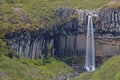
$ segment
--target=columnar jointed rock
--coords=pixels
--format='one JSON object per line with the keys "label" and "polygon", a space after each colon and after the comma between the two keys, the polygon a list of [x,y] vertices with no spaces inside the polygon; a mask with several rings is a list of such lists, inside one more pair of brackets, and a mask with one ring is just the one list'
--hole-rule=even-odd
{"label": "columnar jointed rock", "polygon": [[15,52],[15,55],[17,55],[20,57],[27,57],[32,59],[37,58],[42,58],[46,56],[49,51],[52,54],[50,55],[62,56],[78,54],[85,54],[86,46],[86,36],[87,22],[87,18],[88,14],[95,15],[97,14],[99,16],[93,18],[94,25],[95,31],[95,35],[96,55],[101,55],[99,56],[106,55],[113,55],[119,52],[120,50],[120,8],[116,9],[109,9],[107,8],[96,11],[81,10],[77,10],[65,8],[59,8],[55,11],[54,16],[58,18],[59,18],[59,20],[60,24],[54,24],[49,30],[45,29],[45,28],[33,31],[27,30],[22,30],[18,33],[14,33],[8,34],[6,37],[9,44],[10,42],[11,46]]}

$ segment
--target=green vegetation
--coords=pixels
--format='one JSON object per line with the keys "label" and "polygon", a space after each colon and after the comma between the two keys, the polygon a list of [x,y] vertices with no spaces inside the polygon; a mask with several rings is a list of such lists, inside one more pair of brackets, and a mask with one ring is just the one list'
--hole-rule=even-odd
{"label": "green vegetation", "polygon": [[0,37],[4,37],[5,34],[9,32],[18,32],[18,30],[23,29],[29,28],[30,29],[37,29],[41,27],[45,27],[47,28],[51,25],[56,23],[60,23],[60,20],[55,16],[51,19],[50,20],[50,16],[53,16],[53,13],[56,8],[61,7],[66,7],[78,9],[95,9],[105,6],[105,4],[106,4],[111,0],[98,0],[100,1],[92,0],[73,0],[75,1],[71,0],[1,0],[0,5]]}
{"label": "green vegetation", "polygon": [[13,51],[11,50],[9,46],[7,46],[5,41],[2,39],[0,39],[0,57],[3,56],[3,55],[12,57],[12,55]]}
{"label": "green vegetation", "polygon": [[0,58],[0,80],[49,80],[57,74],[64,74],[72,69],[66,65],[66,64],[62,62],[56,61],[56,59],[52,58],[49,59],[49,63],[45,63],[41,60],[40,59],[36,60],[24,59],[19,60],[15,58],[10,59],[10,58],[3,56],[1,57]]}
{"label": "green vegetation", "polygon": [[120,71],[119,73],[120,69],[120,54],[119,56],[115,56],[109,59],[107,60],[109,61],[107,61],[99,68],[94,72],[89,73],[85,73],[81,74],[79,77],[72,79],[75,80],[120,80]]}
{"label": "green vegetation", "polygon": [[45,61],[40,59],[33,60],[24,58],[20,59],[19,59],[15,57],[13,57],[13,52],[10,48],[10,47],[6,45],[6,42],[2,39],[0,39],[0,80],[50,80],[52,78],[57,74],[64,74],[72,70],[69,66],[64,63],[65,62],[58,61],[54,58],[49,55],[48,55],[46,60]]}
{"label": "green vegetation", "polygon": [[[24,29],[28,29],[32,30],[42,28],[40,27],[44,27],[49,28],[50,25],[57,23],[61,23],[61,22],[58,17],[57,17],[53,14],[56,8],[61,7],[65,7],[77,9],[96,9],[104,7],[106,7],[106,5],[110,0],[0,0],[0,80],[4,80],[2,79],[9,80],[48,80],[57,74],[63,74],[71,70],[65,63],[58,61],[57,60],[53,58],[49,58],[48,61],[50,62],[43,62],[42,60],[38,59],[39,60],[21,59],[19,60],[13,57],[13,52],[10,48],[6,43],[4,39],[4,37],[7,33],[12,32],[19,32],[19,30]],[[76,80],[90,80],[88,79],[95,80],[101,80],[99,79],[106,80],[119,80],[120,78],[120,72],[117,72],[120,70],[119,65],[120,67],[119,60],[120,56],[117,56],[110,59],[96,71],[92,73],[82,73],[80,77],[75,79]],[[115,4],[109,5],[109,7],[119,7],[120,3],[119,0],[116,0]],[[76,16],[76,15],[72,15],[71,18],[77,17]],[[52,19],[51,20],[50,16],[54,16]],[[74,61],[71,62],[76,62],[77,59],[75,55],[76,60]],[[71,60],[71,58],[68,58],[68,60]],[[115,66],[116,68],[112,67]]]}

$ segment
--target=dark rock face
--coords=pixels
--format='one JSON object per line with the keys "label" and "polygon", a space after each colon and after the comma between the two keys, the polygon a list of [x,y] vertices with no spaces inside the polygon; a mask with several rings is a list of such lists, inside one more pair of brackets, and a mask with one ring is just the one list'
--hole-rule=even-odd
{"label": "dark rock face", "polygon": [[115,55],[119,53],[120,53],[120,8],[116,9],[110,9],[107,8],[100,10],[98,16],[99,14],[99,18],[95,25],[96,40],[95,44],[96,42],[96,55],[102,56],[102,55],[106,56],[110,56]]}
{"label": "dark rock face", "polygon": [[23,57],[32,58],[30,59],[38,58],[42,58],[46,56],[49,51],[51,54],[52,55],[59,56],[59,57],[77,54],[77,55],[84,54],[85,54],[86,44],[86,35],[87,21],[87,17],[89,14],[94,16],[93,19],[95,32],[95,36],[96,56],[101,56],[114,55],[120,52],[120,9],[108,9],[108,8],[97,11],[77,10],[64,8],[60,8],[56,10],[54,15],[58,17],[60,19],[61,23],[62,24],[55,24],[48,30],[47,30],[44,28],[37,30],[32,31],[26,30],[22,30],[18,33],[13,33],[6,35],[6,38],[8,42],[11,46],[14,51],[15,51],[14,54],[19,56],[20,58]]}
{"label": "dark rock face", "polygon": [[99,14],[99,19],[95,26],[96,26],[96,32],[99,31],[100,31],[105,34],[106,34],[108,35],[103,35],[103,37],[112,38],[112,37],[115,38],[120,38],[119,36],[120,34],[120,9],[114,9],[116,10],[112,9],[106,9],[108,8],[101,10],[100,9],[98,16]]}

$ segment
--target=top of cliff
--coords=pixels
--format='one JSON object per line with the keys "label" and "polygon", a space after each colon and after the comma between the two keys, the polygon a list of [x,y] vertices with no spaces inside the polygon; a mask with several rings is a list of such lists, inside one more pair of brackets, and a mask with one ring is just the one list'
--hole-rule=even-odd
{"label": "top of cliff", "polygon": [[116,8],[120,7],[120,0],[112,0],[106,4],[106,7],[112,8]]}
{"label": "top of cliff", "polygon": [[[0,37],[5,35],[5,33],[12,32],[17,30],[29,28],[32,29],[37,29],[41,27],[46,26],[46,28],[57,22],[59,22],[59,19],[56,18],[52,18],[53,15],[54,10],[59,7],[64,7],[78,9],[85,9],[90,10],[97,9],[105,7],[119,7],[120,2],[118,1],[120,0],[113,0],[115,1],[107,0],[73,0],[75,1],[71,0],[0,0],[0,35],[1,33]],[[51,21],[51,18],[53,19]],[[51,17],[50,19],[50,15]]]}

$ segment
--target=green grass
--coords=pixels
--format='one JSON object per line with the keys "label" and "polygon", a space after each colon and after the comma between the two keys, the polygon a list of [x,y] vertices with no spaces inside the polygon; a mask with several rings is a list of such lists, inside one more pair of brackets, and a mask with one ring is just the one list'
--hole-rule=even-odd
{"label": "green grass", "polygon": [[[18,32],[18,30],[23,29],[29,28],[32,29],[37,29],[43,27],[49,28],[49,26],[56,23],[60,23],[59,19],[55,17],[55,18],[50,19],[50,16],[54,16],[53,14],[56,8],[61,7],[67,7],[77,9],[97,9],[105,6],[110,0],[73,0],[75,1],[71,0],[2,0],[2,2],[0,4],[0,33],[3,33],[0,36],[1,37],[3,37],[6,33],[11,32]],[[22,21],[20,17],[21,17],[21,14],[25,16],[25,18],[29,19],[31,21],[25,22],[27,21]],[[17,13],[13,8],[19,9],[20,14]],[[44,23],[46,24],[43,24]]]}
{"label": "green grass", "polygon": [[[0,58],[0,80],[3,80],[4,77],[4,80],[49,80],[57,74],[59,73],[60,74],[64,74],[69,71],[71,71],[71,68],[64,63],[56,60],[57,59],[51,58],[50,57],[49,63],[45,63],[41,60],[40,59],[36,60],[24,59],[19,60],[15,58],[10,59],[10,58],[3,56],[1,57]],[[2,75],[3,74],[5,75]]]}
{"label": "green grass", "polygon": [[107,61],[99,68],[94,72],[88,73],[84,73],[79,76],[79,77],[72,79],[73,80],[120,80],[120,54],[119,56],[115,56],[109,59],[107,60],[109,61]]}

